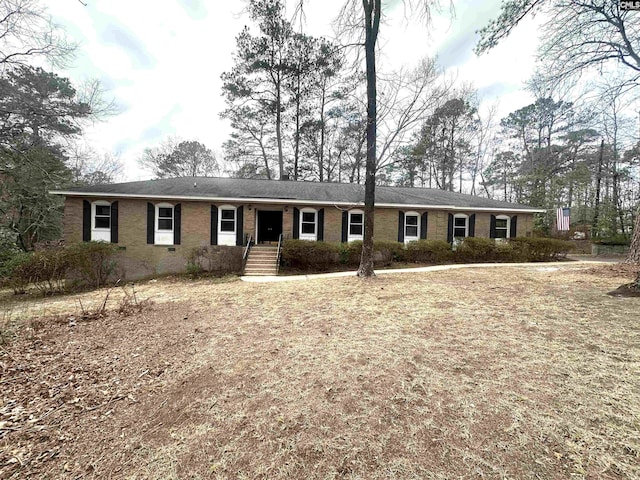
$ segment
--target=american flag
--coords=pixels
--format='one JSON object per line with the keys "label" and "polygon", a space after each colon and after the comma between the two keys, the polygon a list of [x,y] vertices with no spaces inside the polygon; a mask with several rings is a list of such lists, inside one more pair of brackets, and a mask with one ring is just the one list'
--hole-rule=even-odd
{"label": "american flag", "polygon": [[557,209],[557,231],[569,231],[570,227],[570,208],[563,208],[561,207]]}

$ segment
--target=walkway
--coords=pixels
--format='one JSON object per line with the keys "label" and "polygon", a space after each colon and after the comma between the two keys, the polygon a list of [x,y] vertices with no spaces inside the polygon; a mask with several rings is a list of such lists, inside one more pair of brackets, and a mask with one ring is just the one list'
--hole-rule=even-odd
{"label": "walkway", "polygon": [[[465,268],[484,268],[507,267],[526,267],[538,269],[545,269],[578,266],[582,266],[596,263],[597,264],[618,263],[620,260],[609,259],[595,260],[589,259],[585,260],[580,260],[566,262],[506,263],[455,264],[429,266],[425,267],[386,269],[375,270],[376,275],[403,273],[430,272],[441,271]],[[357,271],[343,271],[339,272],[301,275],[273,276],[244,276],[240,277],[242,281],[256,283],[274,282],[301,281],[326,278],[349,277],[357,275]]]}

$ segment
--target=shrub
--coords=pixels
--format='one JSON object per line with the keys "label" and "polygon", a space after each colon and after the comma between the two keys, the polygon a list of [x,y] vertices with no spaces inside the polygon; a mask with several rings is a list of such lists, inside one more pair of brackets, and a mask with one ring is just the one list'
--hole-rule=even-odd
{"label": "shrub", "polygon": [[362,248],[362,241],[354,241],[347,243],[342,243],[338,245],[339,255],[339,260],[341,264],[352,265],[359,265],[361,256]]}
{"label": "shrub", "polygon": [[466,237],[458,246],[455,252],[455,260],[466,263],[490,262],[496,260],[496,243],[493,239],[477,237]]}
{"label": "shrub", "polygon": [[389,266],[394,261],[403,261],[406,257],[406,251],[403,243],[391,241],[374,241],[374,262]]}
{"label": "shrub", "polygon": [[77,243],[60,250],[66,250],[67,259],[67,265],[73,278],[77,284],[98,288],[105,286],[108,282],[113,280],[116,264],[114,257],[117,251],[117,246],[110,243],[90,241],[92,242]]}
{"label": "shrub", "polygon": [[282,260],[289,266],[304,270],[324,270],[328,269],[333,265],[337,264],[343,252],[334,244],[322,242],[314,242],[303,240],[284,240],[282,247]]}
{"label": "shrub", "polygon": [[451,246],[447,242],[440,240],[418,240],[407,243],[405,254],[406,260],[412,262],[422,262],[438,264],[441,263],[445,263],[452,258]]}
{"label": "shrub", "polygon": [[18,248],[14,241],[10,237],[7,233],[4,233],[0,228],[0,285],[6,282],[11,275],[11,263],[14,258],[22,253],[22,250]]}
{"label": "shrub", "polygon": [[28,285],[32,284],[44,294],[51,294],[63,291],[65,286],[64,283],[69,268],[69,264],[66,249],[62,248],[57,248],[53,249],[43,250],[21,255],[16,258],[10,281],[15,293],[24,293]]}
{"label": "shrub", "polygon": [[593,240],[593,243],[604,245],[618,245],[629,246],[631,242],[630,238],[625,235],[620,234],[604,238],[598,238]]}
{"label": "shrub", "polygon": [[[374,241],[374,263],[377,265],[389,265],[394,261],[401,261],[405,259],[405,251],[403,243],[391,241]],[[359,266],[361,259],[363,241],[355,241],[347,243],[338,244],[339,258],[340,263],[351,266]]]}
{"label": "shrub", "polygon": [[529,238],[525,237],[518,237],[510,240],[517,257],[522,261],[530,261],[534,262],[541,261],[551,261],[563,257],[575,247],[571,242],[552,238],[536,237]]}
{"label": "shrub", "polygon": [[5,261],[2,266],[2,270],[1,274],[3,283],[11,287],[15,294],[20,294],[25,293],[27,287],[31,282],[31,253],[20,252],[14,254]]}
{"label": "shrub", "polygon": [[493,256],[495,262],[523,262],[528,260],[521,256],[521,252],[517,250],[511,242],[500,241],[502,242],[496,242]]}

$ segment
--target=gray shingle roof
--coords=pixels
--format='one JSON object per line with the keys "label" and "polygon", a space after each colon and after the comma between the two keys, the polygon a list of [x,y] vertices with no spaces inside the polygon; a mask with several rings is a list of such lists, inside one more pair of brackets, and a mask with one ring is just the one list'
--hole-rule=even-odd
{"label": "gray shingle roof", "polygon": [[[284,203],[287,199],[295,203],[306,202],[313,203],[358,204],[364,203],[364,185],[354,184],[264,180],[203,177],[183,177],[176,178],[120,183],[87,187],[77,187],[51,193],[67,195],[97,194],[103,196],[126,197],[130,196],[156,198],[233,199],[262,200],[267,199]],[[528,206],[435,189],[402,187],[376,186],[376,203],[381,205],[450,207],[461,208],[541,211]]]}

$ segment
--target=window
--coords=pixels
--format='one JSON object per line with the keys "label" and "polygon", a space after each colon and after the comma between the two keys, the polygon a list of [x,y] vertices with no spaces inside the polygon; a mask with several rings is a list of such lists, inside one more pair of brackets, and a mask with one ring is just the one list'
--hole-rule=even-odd
{"label": "window", "polygon": [[360,210],[353,210],[349,212],[349,218],[348,241],[363,240],[364,226],[364,212]]}
{"label": "window", "polygon": [[300,212],[300,227],[299,238],[305,240],[317,240],[317,211],[313,209],[302,209]]}
{"label": "window", "polygon": [[95,204],[94,229],[110,229],[111,219],[111,209],[110,205]]}
{"label": "window", "polygon": [[220,218],[221,216],[220,225],[220,231],[228,233],[235,233],[236,213],[236,208],[225,208],[220,210]]}
{"label": "window", "polygon": [[155,206],[156,210],[156,217],[155,245],[174,245],[174,206],[166,203],[160,203]]}
{"label": "window", "polygon": [[157,227],[159,231],[173,231],[173,207],[159,207],[158,210],[158,227]]}
{"label": "window", "polygon": [[231,246],[236,245],[237,241],[236,237],[237,217],[237,207],[230,205],[224,205],[219,207],[218,224],[218,244]]}
{"label": "window", "polygon": [[501,216],[496,216],[495,225],[495,239],[505,239],[509,238],[510,217],[506,216]]}
{"label": "window", "polygon": [[104,201],[97,201],[92,203],[92,218],[91,241],[98,241],[111,242],[111,203]]}
{"label": "window", "polygon": [[468,216],[463,214],[454,214],[453,237],[456,238],[464,238],[468,236]]}
{"label": "window", "polygon": [[419,215],[414,212],[409,212],[405,214],[405,242],[413,241],[419,239]]}

